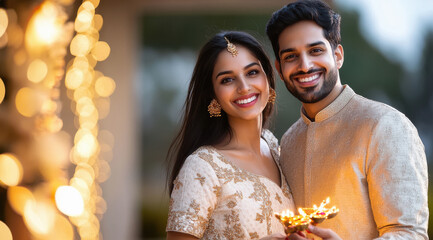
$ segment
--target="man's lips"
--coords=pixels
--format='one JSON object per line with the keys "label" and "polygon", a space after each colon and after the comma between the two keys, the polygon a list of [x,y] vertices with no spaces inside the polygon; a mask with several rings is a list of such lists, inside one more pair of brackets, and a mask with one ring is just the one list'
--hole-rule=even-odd
{"label": "man's lips", "polygon": [[292,74],[291,78],[292,80],[297,82],[301,87],[310,87],[316,85],[320,79],[321,75],[326,71],[323,69],[313,69],[315,70],[311,70],[306,73],[304,72],[300,72],[293,74]]}

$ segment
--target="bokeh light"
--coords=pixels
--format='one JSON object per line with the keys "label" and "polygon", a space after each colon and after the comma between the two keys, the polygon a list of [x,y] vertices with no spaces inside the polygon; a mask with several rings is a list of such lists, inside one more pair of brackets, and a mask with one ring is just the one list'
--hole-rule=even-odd
{"label": "bokeh light", "polygon": [[57,190],[55,194],[55,196],[56,204],[59,210],[66,215],[71,216],[78,216],[82,214],[84,210],[84,204],[83,199],[79,191],[75,188],[71,186],[60,186]]}
{"label": "bokeh light", "polygon": [[1,221],[0,222],[0,239],[3,240],[10,240],[14,239],[12,238],[12,234],[9,228],[6,224]]}
{"label": "bokeh light", "polygon": [[108,58],[108,57],[110,53],[110,49],[109,45],[106,42],[100,41],[98,42],[97,42],[91,52],[93,57],[98,61],[103,61]]}
{"label": "bokeh light", "polygon": [[19,90],[16,96],[15,101],[16,107],[19,113],[24,116],[27,117],[31,117],[33,116],[41,110],[43,102],[48,97],[36,89],[28,88],[29,87],[24,87]]}
{"label": "bokeh light", "polygon": [[4,33],[5,33],[8,26],[8,17],[7,13],[5,9],[0,8],[0,37],[2,37]]}
{"label": "bokeh light", "polygon": [[84,56],[90,51],[91,43],[91,42],[88,36],[82,34],[78,34],[72,39],[70,47],[71,54],[75,56]]}
{"label": "bokeh light", "polygon": [[55,210],[48,200],[31,200],[26,203],[24,210],[24,221],[26,225],[31,232],[36,235],[46,235],[53,229],[55,221],[56,214]]}
{"label": "bokeh light", "polygon": [[28,49],[32,51],[39,50],[38,47],[43,46],[48,46],[55,42],[58,38],[61,32],[62,27],[65,19],[62,19],[60,16],[62,13],[55,4],[50,1],[45,1],[40,6],[30,20],[27,27],[26,36],[26,45]]}
{"label": "bokeh light", "polygon": [[0,154],[0,184],[3,184],[7,186],[15,186],[19,184],[22,178],[23,172],[22,165],[14,155],[9,153],[3,153],[5,154]]}
{"label": "bokeh light", "polygon": [[8,201],[13,210],[20,215],[23,215],[25,206],[28,201],[34,201],[34,198],[32,192],[27,188],[20,186],[14,186],[8,188],[7,195]]}
{"label": "bokeh light", "polygon": [[105,77],[105,76],[97,79],[95,85],[95,90],[98,95],[102,97],[108,97],[114,92],[116,85],[113,79],[109,77]]}
{"label": "bokeh light", "polygon": [[2,79],[0,77],[0,105],[3,102],[5,95],[6,92],[5,85]]}
{"label": "bokeh light", "polygon": [[27,73],[27,77],[31,82],[38,83],[42,81],[46,76],[48,72],[48,68],[47,64],[43,61],[39,59],[35,59],[35,60],[31,62],[28,68]]}

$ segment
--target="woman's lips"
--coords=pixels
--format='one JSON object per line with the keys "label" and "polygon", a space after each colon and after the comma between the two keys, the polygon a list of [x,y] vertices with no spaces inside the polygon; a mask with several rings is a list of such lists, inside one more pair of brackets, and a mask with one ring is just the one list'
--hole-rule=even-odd
{"label": "woman's lips", "polygon": [[251,94],[237,99],[233,102],[238,106],[243,107],[248,107],[253,105],[257,102],[259,94],[255,93],[253,94]]}

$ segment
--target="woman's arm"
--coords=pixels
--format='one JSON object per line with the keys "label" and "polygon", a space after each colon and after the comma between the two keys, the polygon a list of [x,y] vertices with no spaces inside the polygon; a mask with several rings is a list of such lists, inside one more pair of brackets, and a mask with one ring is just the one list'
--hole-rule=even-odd
{"label": "woman's arm", "polygon": [[194,240],[199,239],[191,235],[183,233],[178,232],[168,231],[167,234],[167,240]]}

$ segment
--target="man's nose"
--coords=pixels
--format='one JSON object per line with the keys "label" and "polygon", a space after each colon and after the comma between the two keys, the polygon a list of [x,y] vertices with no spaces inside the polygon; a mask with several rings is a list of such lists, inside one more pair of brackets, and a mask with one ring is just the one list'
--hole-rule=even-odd
{"label": "man's nose", "polygon": [[306,54],[302,54],[300,58],[299,67],[298,71],[307,72],[312,68],[313,64],[311,58]]}

